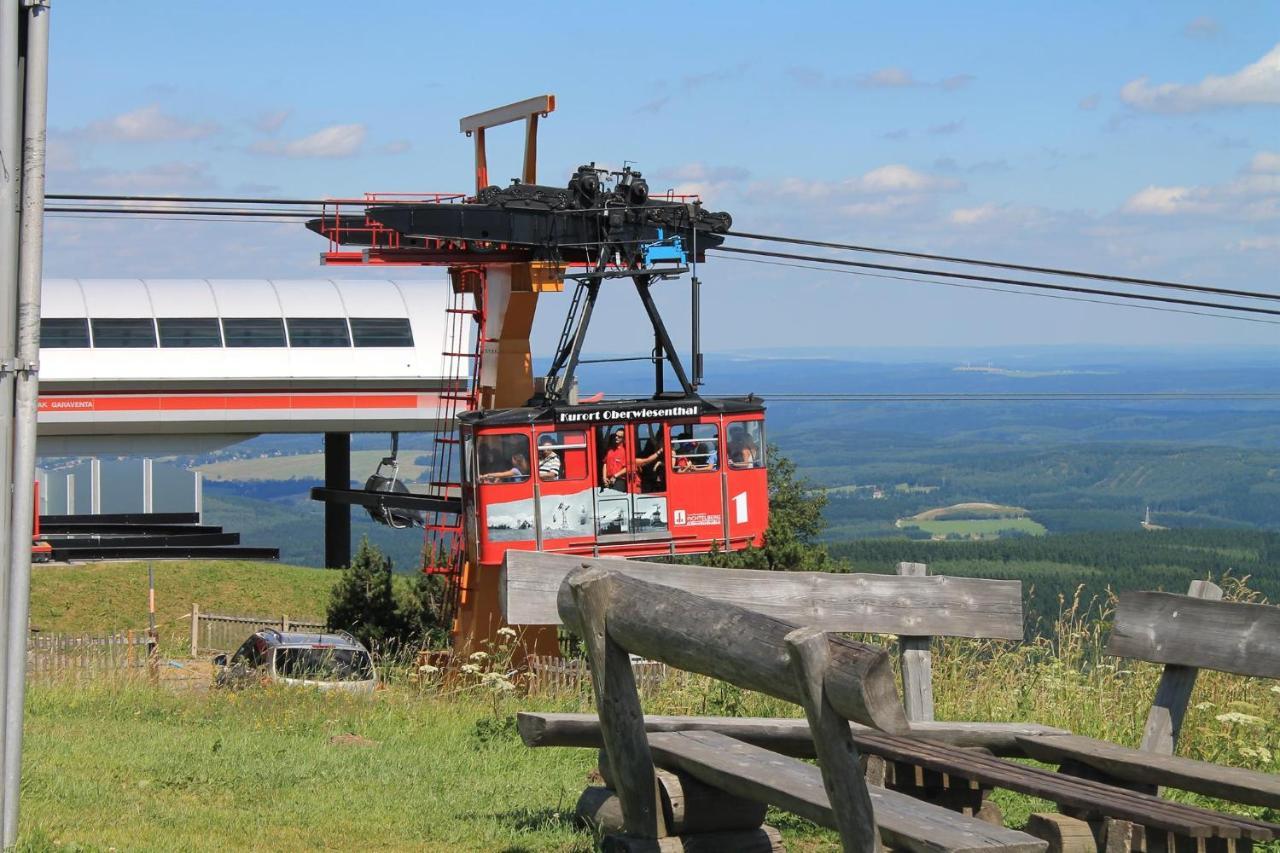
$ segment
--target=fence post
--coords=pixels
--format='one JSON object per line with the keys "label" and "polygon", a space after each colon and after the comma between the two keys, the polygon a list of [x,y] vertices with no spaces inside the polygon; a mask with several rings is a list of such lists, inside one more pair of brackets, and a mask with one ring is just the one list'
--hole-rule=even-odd
{"label": "fence post", "polygon": [[289,619],[287,613],[281,616],[282,632],[288,632],[290,629],[290,624]]}
{"label": "fence post", "polygon": [[191,607],[190,644],[190,656],[194,658],[198,657],[199,651],[199,622],[200,616],[198,603],[193,603]]}
{"label": "fence post", "polygon": [[126,633],[126,665],[131,667],[135,664],[134,630],[129,628]]}

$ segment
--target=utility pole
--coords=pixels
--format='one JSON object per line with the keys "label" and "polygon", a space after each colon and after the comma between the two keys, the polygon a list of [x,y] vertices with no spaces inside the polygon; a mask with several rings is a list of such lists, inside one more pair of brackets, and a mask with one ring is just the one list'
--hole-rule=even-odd
{"label": "utility pole", "polygon": [[[0,0],[0,768],[4,767],[5,747],[4,730],[8,644],[9,573],[7,569],[11,532],[7,521],[10,517],[13,395],[18,266],[20,179],[22,159],[22,100],[24,47],[20,48],[21,20],[25,14],[19,0]],[[3,830],[3,797],[0,797],[0,840],[9,837]],[[0,795],[5,790],[0,778]]]}
{"label": "utility pole", "polygon": [[[35,510],[32,486],[35,474],[39,341],[42,270],[49,29],[49,0],[21,0],[27,29],[24,79],[21,214],[18,260],[17,351],[14,372],[12,499],[10,529],[7,654],[5,661],[3,788],[3,846],[10,849],[17,841],[25,690],[26,641],[28,629],[31,552],[30,534]],[[0,413],[0,418],[9,418],[8,411]]]}

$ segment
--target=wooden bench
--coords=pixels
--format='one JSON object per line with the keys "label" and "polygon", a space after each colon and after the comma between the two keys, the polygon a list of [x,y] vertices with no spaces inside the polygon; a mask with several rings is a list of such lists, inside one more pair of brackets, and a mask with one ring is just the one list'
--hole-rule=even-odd
{"label": "wooden bench", "polygon": [[[909,722],[931,724],[934,719],[931,652],[933,637],[1021,640],[1024,634],[1021,581],[932,576],[924,563],[898,563],[895,575],[867,573],[792,573],[723,569],[630,561],[581,559],[537,552],[509,552],[500,589],[508,623],[519,625],[560,625],[557,606],[563,580],[570,570],[585,564],[609,567],[635,577],[745,607],[799,624],[837,631],[883,634],[897,637],[904,710]],[[990,788],[952,783],[950,777],[921,772],[918,768],[874,758],[869,763],[869,780],[966,813],[1000,821],[999,809],[987,798]],[[985,723],[942,724],[942,731],[954,734],[958,725],[966,728],[964,745],[985,748],[1001,756],[1026,757],[1025,751],[1012,735],[1068,734],[1063,730],[1045,726]],[[814,757],[811,743],[799,757]],[[766,748],[787,750],[774,744],[761,743]]]}
{"label": "wooden bench", "polygon": [[[873,630],[912,636],[956,630],[955,609],[960,600],[979,598],[999,602],[989,581],[911,576],[788,574],[680,567],[609,560],[601,561],[536,554],[509,555],[503,589],[507,593],[509,622],[549,623],[549,602],[558,599],[556,620],[576,613],[571,584],[556,585],[575,567],[607,569],[620,578],[644,577],[661,585],[636,593],[653,599],[659,590],[690,585],[710,596],[700,607],[732,600],[754,609],[818,620],[826,630]],[[1143,793],[1017,765],[943,746],[946,741],[991,747],[1005,755],[1030,754],[1030,746],[1047,736],[1068,737],[1066,732],[1028,725],[954,724],[923,721],[913,725],[909,739],[853,728],[848,748],[916,769],[918,774],[971,790],[994,785],[1050,798],[1067,809],[1094,810],[1111,818],[1134,821],[1150,828],[1151,849],[1188,842],[1220,850],[1274,837],[1279,827],[1165,802]],[[746,721],[710,718],[643,718],[647,731],[704,729],[773,749],[822,757],[822,740],[801,720]],[[521,734],[530,745],[596,745],[607,742],[603,712],[600,721],[580,715],[520,715]],[[661,646],[634,650],[687,669],[687,663],[662,656]],[[627,725],[639,730],[638,698]],[[753,687],[734,680],[732,671],[719,677],[769,693],[769,684]],[[805,752],[803,742],[807,734],[811,747]],[[1020,604],[1015,610],[1021,626]]]}
{"label": "wooden bench", "polygon": [[[602,844],[605,850],[780,850],[778,835],[764,827],[746,828],[739,823],[744,807],[723,807],[727,825],[701,824],[702,833],[670,838],[675,793],[684,796],[684,780],[675,792],[663,786],[654,765],[683,772],[688,778],[732,796],[794,808],[838,830],[844,851],[879,851],[882,837],[896,848],[921,851],[1001,850],[1028,853],[1045,849],[1044,843],[1027,835],[956,814],[907,796],[867,786],[849,722],[892,734],[909,730],[886,651],[738,606],[633,578],[626,573],[588,565],[565,577],[558,612],[565,625],[584,639],[591,665],[601,740],[621,822]],[[818,768],[716,733],[682,732],[648,735],[630,662],[632,652],[803,706],[818,759]]]}
{"label": "wooden bench", "polygon": [[[1154,794],[1163,785],[1243,804],[1280,808],[1280,776],[1174,756],[1182,724],[1200,668],[1264,678],[1280,678],[1280,606],[1221,601],[1222,590],[1211,582],[1194,581],[1186,596],[1160,592],[1123,593],[1120,598],[1107,650],[1110,655],[1165,664],[1138,750],[1072,734],[1019,740],[1024,752],[1037,759],[1059,765],[1064,773],[1082,775]],[[1107,844],[1107,834],[1132,830],[1095,820],[1092,833],[1094,844]],[[1084,844],[1075,845],[1075,850],[1090,851],[1090,835],[1077,831]],[[1112,837],[1112,846],[1125,846]],[[1057,825],[1070,825],[1058,818]]]}

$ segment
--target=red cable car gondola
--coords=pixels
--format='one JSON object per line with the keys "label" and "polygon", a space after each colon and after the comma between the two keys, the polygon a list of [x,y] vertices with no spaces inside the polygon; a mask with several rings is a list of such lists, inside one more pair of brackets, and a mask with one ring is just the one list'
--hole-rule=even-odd
{"label": "red cable car gondola", "polygon": [[768,517],[763,400],[753,398],[667,398],[574,405],[547,405],[460,414],[463,449],[463,508],[469,541],[476,542],[479,565],[498,565],[508,549],[536,550],[579,555],[631,557],[707,553],[762,545]]}

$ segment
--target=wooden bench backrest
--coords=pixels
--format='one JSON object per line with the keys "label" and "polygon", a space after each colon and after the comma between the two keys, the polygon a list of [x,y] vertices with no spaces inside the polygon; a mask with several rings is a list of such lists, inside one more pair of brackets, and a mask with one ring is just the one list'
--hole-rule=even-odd
{"label": "wooden bench backrest", "polygon": [[791,622],[835,632],[858,632],[914,636],[948,636],[978,638],[1023,639],[1024,632],[1020,581],[939,576],[902,576],[854,573],[786,572],[713,568],[603,558],[596,559],[527,551],[507,551],[500,587],[505,618],[512,625],[559,625],[558,602],[562,581],[572,571],[587,564],[745,608]]}
{"label": "wooden bench backrest", "polygon": [[1265,677],[1280,678],[1280,607],[1221,601],[1222,589],[1209,581],[1192,581],[1187,596],[1160,592],[1130,592],[1121,594],[1107,651],[1112,655],[1166,664],[1149,712],[1140,749],[1165,755],[1174,755],[1180,730],[1200,668]]}
{"label": "wooden bench backrest", "polygon": [[1162,592],[1134,592],[1121,595],[1108,648],[1109,654],[1159,663],[1195,667],[1252,676],[1280,678],[1280,606],[1230,602]]}
{"label": "wooden bench backrest", "polygon": [[637,578],[744,607],[794,623],[828,630],[898,635],[904,707],[908,719],[913,722],[934,720],[934,707],[931,674],[931,639],[936,636],[1022,640],[1024,633],[1021,581],[929,576],[925,563],[898,563],[895,575],[851,573],[796,573],[725,569],[610,559],[594,559],[527,551],[509,551],[505,557],[500,591],[507,622],[517,625],[559,624],[558,601],[562,582],[569,572],[584,565],[606,567]]}

